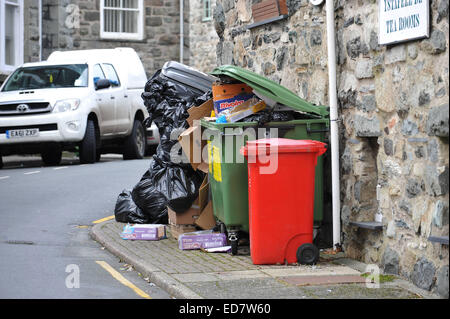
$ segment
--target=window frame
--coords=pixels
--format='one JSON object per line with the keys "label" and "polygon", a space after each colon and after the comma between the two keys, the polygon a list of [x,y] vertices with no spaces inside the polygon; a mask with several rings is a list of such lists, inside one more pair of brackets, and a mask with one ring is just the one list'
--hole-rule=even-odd
{"label": "window frame", "polygon": [[105,71],[106,70],[106,66],[110,66],[115,75],[117,79],[118,85],[111,83],[111,87],[118,88],[116,87],[121,87],[121,82],[118,74],[113,64],[109,63],[102,63],[101,66],[101,68],[106,78],[107,79],[111,81],[111,79],[109,79],[107,74],[105,74],[109,72]]}
{"label": "window frame", "polygon": [[[105,0],[100,0],[100,39],[123,40],[131,40],[140,41],[144,39],[144,24],[145,20],[144,9],[145,11],[144,4],[144,0],[138,0],[138,6],[137,33],[115,32],[109,32],[105,31],[104,25],[105,15],[104,17],[105,9],[105,4]],[[122,0],[120,0],[121,8],[116,10],[127,11],[126,8],[122,8]],[[129,11],[135,11],[133,10],[128,10]]]}
{"label": "window frame", "polygon": [[[8,73],[12,73],[16,68],[24,63],[24,0],[19,0],[15,3],[7,0],[0,0],[0,72]],[[5,45],[5,28],[1,24],[6,22],[5,16],[6,6],[7,4],[17,6],[19,9],[19,13],[18,28],[15,32],[15,43],[14,47],[15,57],[15,65],[10,65],[6,64]]]}
{"label": "window frame", "polygon": [[[211,4],[211,0],[202,0],[202,22],[205,22],[212,21],[212,13]],[[210,16],[206,16],[207,9],[206,4],[207,2],[209,5],[208,9],[209,15]]]}

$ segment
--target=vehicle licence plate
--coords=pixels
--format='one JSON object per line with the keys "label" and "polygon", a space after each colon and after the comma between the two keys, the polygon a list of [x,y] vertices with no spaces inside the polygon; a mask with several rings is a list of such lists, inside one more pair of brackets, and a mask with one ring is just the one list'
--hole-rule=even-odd
{"label": "vehicle licence plate", "polygon": [[34,128],[30,129],[24,129],[10,130],[6,130],[6,138],[10,139],[13,138],[14,138],[35,137],[39,135],[39,129],[37,128]]}

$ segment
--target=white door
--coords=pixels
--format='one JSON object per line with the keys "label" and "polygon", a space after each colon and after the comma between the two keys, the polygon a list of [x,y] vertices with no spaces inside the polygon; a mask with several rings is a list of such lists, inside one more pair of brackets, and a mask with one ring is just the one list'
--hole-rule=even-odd
{"label": "white door", "polygon": [[[96,90],[95,97],[99,110],[101,118],[99,120],[100,132],[102,136],[114,134],[115,118],[115,104],[111,88],[102,89]],[[93,78],[94,84],[100,79],[107,79],[99,63],[93,66]]]}
{"label": "white door", "polygon": [[123,83],[121,83],[120,79],[113,65],[107,63],[103,63],[102,66],[103,71],[105,72],[106,78],[110,80],[112,84],[111,89],[112,96],[114,100],[115,106],[115,126],[114,131],[117,133],[126,133],[132,125],[131,123],[133,114],[131,114],[131,97],[127,96],[126,88]]}

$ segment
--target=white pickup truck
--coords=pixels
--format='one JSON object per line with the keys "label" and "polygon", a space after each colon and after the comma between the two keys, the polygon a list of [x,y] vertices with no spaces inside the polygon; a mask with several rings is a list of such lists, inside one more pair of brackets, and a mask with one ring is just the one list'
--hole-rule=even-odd
{"label": "white pickup truck", "polygon": [[[79,152],[80,163],[93,163],[99,160],[102,153],[122,153],[125,159],[138,159],[144,156],[146,148],[146,130],[143,126],[143,120],[149,116],[141,97],[147,79],[143,66],[136,52],[130,48],[69,51],[57,51],[51,54],[47,61],[22,65],[9,76],[0,88],[0,169],[2,165],[1,156],[13,154],[31,154],[40,153],[45,165],[56,165],[60,163],[63,150]],[[154,123],[148,131],[151,135],[158,135],[155,144],[159,141],[158,131]]]}

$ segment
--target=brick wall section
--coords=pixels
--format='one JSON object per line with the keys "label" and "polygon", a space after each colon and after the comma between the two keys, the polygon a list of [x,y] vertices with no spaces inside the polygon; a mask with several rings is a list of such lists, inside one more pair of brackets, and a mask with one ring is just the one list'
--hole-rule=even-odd
{"label": "brick wall section", "polygon": [[[418,286],[448,296],[448,247],[428,242],[429,235],[448,235],[449,169],[448,118],[449,82],[448,65],[449,53],[448,0],[430,0],[431,38],[384,46],[378,46],[378,1],[338,0],[335,5],[338,76],[338,99],[340,120],[341,192],[341,211],[343,247],[347,255],[365,262],[378,264],[382,270],[409,278]],[[325,5],[313,6],[306,0],[287,0],[289,15],[287,19],[249,30],[244,27],[252,22],[251,5],[258,0],[218,0],[214,15],[216,31],[220,39],[217,48],[217,64],[234,64],[254,71],[282,84],[312,103],[328,105],[326,22]],[[377,211],[383,214],[383,230],[376,232],[351,227],[349,221],[373,221]]]}

